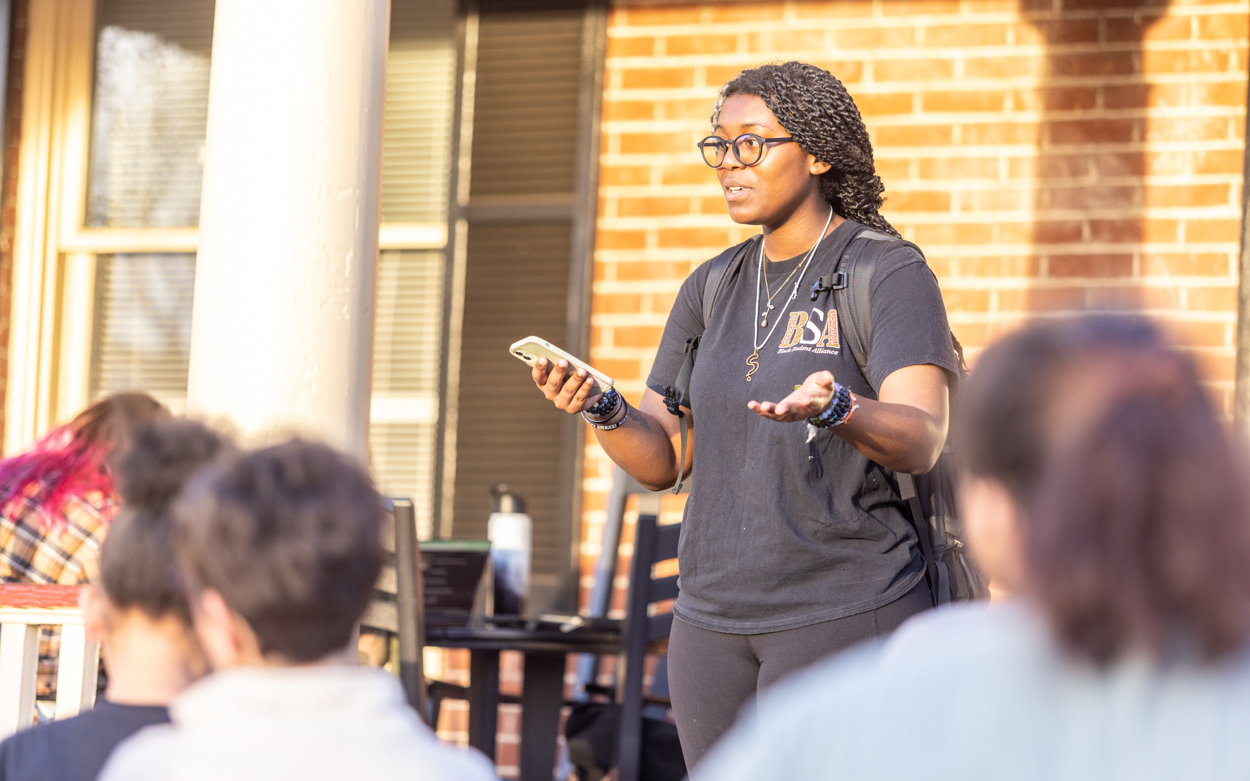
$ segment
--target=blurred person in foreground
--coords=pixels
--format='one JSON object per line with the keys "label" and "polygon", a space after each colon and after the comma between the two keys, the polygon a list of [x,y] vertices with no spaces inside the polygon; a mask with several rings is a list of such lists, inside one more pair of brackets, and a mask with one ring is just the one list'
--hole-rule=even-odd
{"label": "blurred person in foreground", "polygon": [[[137,428],[169,417],[168,409],[143,392],[122,392],[105,397],[90,405],[69,422],[50,431],[25,452],[0,461],[0,582],[45,585],[81,585],[93,580],[99,568],[99,548],[119,506],[111,468],[125,452]],[[40,631],[37,697],[53,696],[60,630],[46,627]]]}
{"label": "blurred person in foreground", "polygon": [[296,440],[247,454],[190,484],[176,508],[178,558],[190,582],[193,622],[215,673],[190,687],[171,704],[171,725],[150,727],[120,746],[101,774],[103,781],[216,779],[276,781],[280,780],[420,778],[429,781],[473,781],[496,778],[492,767],[480,754],[441,744],[410,707],[395,675],[355,665],[354,627],[370,603],[383,560],[384,502],[361,465],[323,445]]}
{"label": "blurred person in foreground", "polygon": [[118,504],[111,468],[124,453],[138,428],[169,417],[169,411],[152,397],[140,392],[124,392],[105,397],[79,413],[70,423],[52,430],[26,452],[0,461],[0,582],[72,585],[84,584],[94,577],[98,561],[98,551],[109,522],[117,514]]}
{"label": "blurred person in foreground", "polygon": [[191,628],[189,608],[174,565],[174,530],[169,505],[190,475],[216,458],[226,448],[221,438],[205,425],[189,420],[168,420],[140,428],[117,467],[115,483],[124,505],[101,548],[98,576],[94,585],[84,586],[81,597],[88,638],[101,644],[109,684],[102,700],[78,716],[25,730],[0,743],[0,781],[90,781],[96,777],[114,746],[144,726],[168,721],[167,705],[173,697],[206,671],[205,659]]}
{"label": "blurred person in foreground", "polygon": [[778,686],[692,775],[693,781],[748,779],[1204,779],[1250,779],[1250,512],[1244,463],[1202,388],[1192,363],[1142,320],[1102,317],[1031,328],[1004,339],[984,354],[963,394],[957,428],[966,470],[963,492],[966,531],[974,553],[997,584],[1020,596],[995,604],[952,607],[914,618],[883,646],[852,653]]}

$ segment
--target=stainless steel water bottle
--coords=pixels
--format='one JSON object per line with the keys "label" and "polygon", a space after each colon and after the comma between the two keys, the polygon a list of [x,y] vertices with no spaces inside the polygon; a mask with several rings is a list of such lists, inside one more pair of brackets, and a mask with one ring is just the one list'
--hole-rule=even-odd
{"label": "stainless steel water bottle", "polygon": [[492,513],[488,521],[488,537],[491,543],[491,558],[494,587],[493,612],[495,616],[527,617],[531,563],[532,523],[525,511],[523,498],[510,491],[506,484],[498,483],[491,487],[492,501]]}

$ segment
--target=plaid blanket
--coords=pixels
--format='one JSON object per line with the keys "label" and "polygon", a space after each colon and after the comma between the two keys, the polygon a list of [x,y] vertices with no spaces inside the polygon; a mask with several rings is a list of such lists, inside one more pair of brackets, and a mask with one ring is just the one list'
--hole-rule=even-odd
{"label": "plaid blanket", "polygon": [[31,501],[20,504],[20,511],[0,514],[0,582],[70,585],[89,583],[97,575],[99,550],[109,523],[117,512],[117,504],[110,498],[93,492],[84,496],[72,496],[66,503],[59,519],[47,523]]}
{"label": "plaid blanket", "polygon": [[[118,509],[115,500],[96,492],[82,496],[71,496],[64,506],[61,519],[50,523],[45,521],[36,505],[29,501],[21,503],[18,511],[0,514],[0,582],[66,585],[81,585],[92,581],[98,573],[99,550],[108,526]],[[46,698],[54,695],[60,633],[58,629],[43,627],[40,632],[38,674],[36,697]]]}

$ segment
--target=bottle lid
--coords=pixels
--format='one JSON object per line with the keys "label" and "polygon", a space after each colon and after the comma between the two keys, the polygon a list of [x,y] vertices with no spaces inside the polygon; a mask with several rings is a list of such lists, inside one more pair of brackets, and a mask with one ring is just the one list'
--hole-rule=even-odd
{"label": "bottle lid", "polygon": [[493,485],[490,489],[492,497],[492,513],[525,513],[525,501],[517,494],[510,491],[508,484],[500,482]]}

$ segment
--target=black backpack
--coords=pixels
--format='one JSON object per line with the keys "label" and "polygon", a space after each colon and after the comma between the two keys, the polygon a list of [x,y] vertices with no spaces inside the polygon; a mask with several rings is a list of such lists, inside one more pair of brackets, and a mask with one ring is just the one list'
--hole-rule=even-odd
{"label": "black backpack", "polygon": [[[908,503],[925,564],[928,582],[935,605],[988,598],[988,586],[965,552],[957,512],[956,477],[950,445],[946,445],[932,470],[922,475],[894,473],[902,499]],[[849,348],[865,378],[871,339],[871,283],[877,262],[889,247],[900,242],[924,255],[913,243],[857,225],[858,230],[845,245],[833,273],[819,277],[809,290],[813,302],[821,292],[830,291],[842,321]],[[704,324],[708,323],[724,280],[738,269],[757,239],[758,235],[712,259],[702,299]],[[701,334],[686,340],[684,361],[674,385],[664,387],[667,410],[680,418],[682,464],[685,460],[687,425],[681,406],[688,396],[690,379]],[[680,474],[674,492],[681,490]]]}

